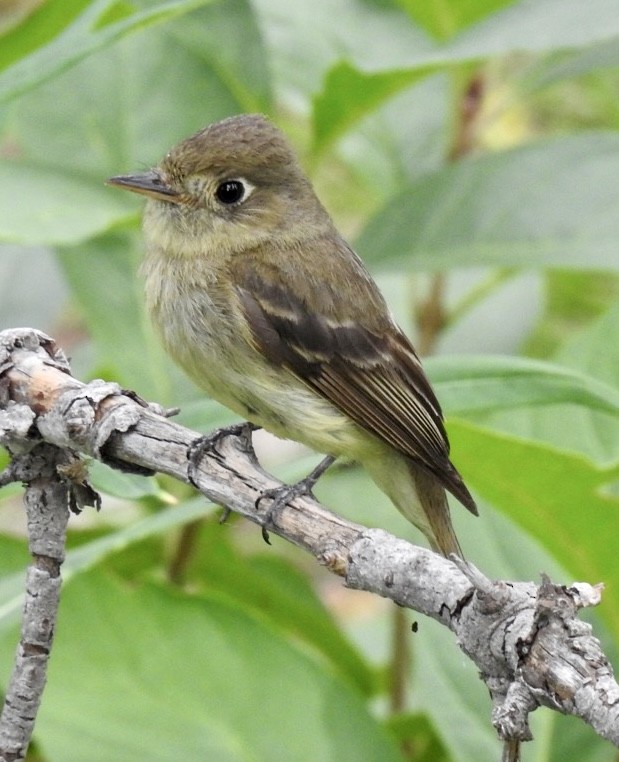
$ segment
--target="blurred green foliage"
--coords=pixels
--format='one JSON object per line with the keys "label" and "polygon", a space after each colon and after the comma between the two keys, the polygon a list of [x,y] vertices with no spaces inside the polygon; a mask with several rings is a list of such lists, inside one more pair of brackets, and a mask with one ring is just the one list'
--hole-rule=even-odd
{"label": "blurred green foliage", "polygon": [[[474,520],[454,505],[455,522],[468,558],[492,577],[534,579],[541,569],[567,584],[575,578],[607,583],[603,602],[593,618],[609,655],[619,646],[619,490],[619,15],[612,0],[296,0],[49,0],[0,4],[0,328],[26,324],[48,331],[72,357],[77,377],[112,379],[148,398],[182,407],[181,422],[205,432],[232,417],[200,394],[165,357],[144,314],[137,270],[141,256],[140,201],[103,186],[107,177],[155,164],[172,144],[213,120],[244,111],[265,111],[291,136],[322,197],[379,280],[402,326],[436,355],[426,363],[448,418],[454,459],[480,500],[481,518]],[[168,479],[129,477],[95,466],[92,478],[106,496],[101,515],[76,518],[65,568],[66,583],[49,680],[36,729],[37,759],[55,760],[413,760],[496,760],[500,754],[484,689],[447,632],[425,619],[413,639],[406,702],[390,711],[391,607],[339,588],[339,582],[281,541],[266,550],[255,527],[235,520],[220,528],[214,507]],[[15,523],[21,513],[15,488],[0,493],[0,629],[4,681],[10,667],[27,553]],[[325,476],[317,491],[322,500],[350,518],[419,539],[361,472],[347,466]],[[533,718],[534,743],[523,752],[525,760],[611,760],[614,750],[577,721],[540,710]],[[308,455],[265,453],[265,462],[291,480],[307,469]],[[423,319],[429,296],[443,319],[430,331]]]}

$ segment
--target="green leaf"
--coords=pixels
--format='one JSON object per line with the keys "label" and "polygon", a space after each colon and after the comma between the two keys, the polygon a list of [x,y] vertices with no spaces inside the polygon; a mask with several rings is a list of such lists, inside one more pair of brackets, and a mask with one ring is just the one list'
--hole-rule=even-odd
{"label": "green leaf", "polygon": [[607,587],[599,611],[611,628],[615,638],[619,638],[619,566],[613,538],[619,534],[619,497],[609,491],[609,485],[619,479],[619,464],[600,466],[584,457],[563,451],[557,448],[496,433],[462,422],[450,421],[449,429],[458,468],[469,485],[485,499],[502,510],[534,536],[578,579],[594,584],[603,581]]}
{"label": "green leaf", "polygon": [[450,762],[450,758],[431,724],[425,715],[417,714],[403,714],[391,717],[387,722],[388,728],[397,738],[401,746],[408,744],[414,748],[415,762]]}
{"label": "green leaf", "polygon": [[376,696],[378,684],[376,675],[347,639],[338,625],[318,597],[310,577],[300,572],[288,562],[277,556],[260,554],[251,559],[248,569],[260,579],[263,590],[270,588],[267,592],[270,603],[265,607],[272,623],[277,623],[297,640],[315,649],[334,673],[338,674],[358,691],[368,697]]}
{"label": "green leaf", "polygon": [[[191,575],[193,585],[199,585],[211,592],[219,592],[233,597],[247,611],[253,610],[296,640],[301,642],[333,670],[344,678],[359,691],[368,696],[376,693],[377,681],[372,671],[343,635],[317,596],[307,577],[277,555],[260,553],[247,557],[240,554],[227,540],[228,533],[222,525],[209,523],[201,527],[200,544],[193,556]],[[274,546],[284,543],[273,537]]]}
{"label": "green leaf", "polygon": [[619,218],[614,211],[619,204],[619,136],[609,133],[590,133],[544,141],[520,148],[465,161],[424,177],[404,189],[371,219],[358,240],[358,249],[366,261],[382,265],[438,270],[462,266],[487,265],[505,267],[537,265],[607,269],[617,269],[616,241],[619,237]]}
{"label": "green leaf", "polygon": [[593,728],[587,724],[576,721],[574,717],[545,709],[543,711],[544,724],[541,728],[539,722],[533,724],[532,728],[534,739],[540,741],[547,751],[545,759],[549,762],[560,762],[585,760],[589,762],[616,762],[616,750],[612,744],[598,736]]}
{"label": "green leaf", "polygon": [[619,276],[603,271],[564,270],[554,269],[543,273],[545,295],[542,314],[532,334],[528,336],[523,348],[524,353],[531,356],[544,358],[553,357],[574,330],[586,326],[606,312],[611,305],[619,300]]}
{"label": "green leaf", "polygon": [[106,230],[118,221],[130,217],[126,205],[120,197],[104,187],[102,183],[96,184],[70,174],[35,166],[28,166],[22,162],[5,160],[0,165],[0,240],[7,242],[17,242],[27,245],[43,244],[52,245],[75,244]]}
{"label": "green leaf", "polygon": [[[194,553],[191,571],[192,589],[198,588],[231,596],[247,611],[253,610],[289,636],[305,644],[318,659],[366,695],[374,694],[377,682],[372,672],[343,636],[305,578],[287,562],[277,557],[259,555],[245,558],[228,545],[226,528],[217,523],[206,523],[201,528],[199,549]],[[214,507],[201,496],[161,511],[69,550],[62,571],[64,583],[102,563],[109,556],[130,550],[136,544],[212,515]],[[16,560],[7,567],[0,583],[0,633],[16,624],[23,605],[24,569],[29,559],[21,542],[17,547]],[[12,557],[10,546],[5,554],[8,560]]]}
{"label": "green leaf", "polygon": [[93,488],[105,494],[127,500],[138,500],[148,497],[163,497],[155,479],[151,477],[147,477],[121,471],[110,467],[97,460],[93,460],[88,463],[88,479]]}
{"label": "green leaf", "polygon": [[[102,562],[107,556],[124,550],[134,544],[150,537],[157,536],[209,515],[214,511],[214,506],[201,497],[160,512],[96,539],[68,551],[62,569],[62,577],[65,582]],[[14,626],[18,619],[23,606],[24,576],[28,558],[22,557],[21,565],[11,564],[0,579],[0,633]],[[0,537],[0,542],[9,544],[7,553],[12,550],[11,541]],[[20,556],[15,553],[8,556],[11,560],[14,555]]]}
{"label": "green leaf", "polygon": [[502,11],[493,14],[453,39],[445,48],[450,57],[461,57],[467,59],[495,57],[517,52],[543,53],[573,47],[583,47],[605,42],[619,34],[619,21],[614,0],[591,0],[585,8],[579,0],[536,0],[536,2],[515,2]]}
{"label": "green leaf", "polygon": [[[613,0],[592,0],[585,9],[579,0],[538,0],[534,2],[512,2],[502,10],[487,15],[478,23],[471,25],[444,45],[437,47],[430,54],[425,50],[412,52],[410,64],[416,67],[439,63],[446,65],[460,64],[517,53],[546,53],[573,48],[584,48],[605,44],[619,35],[619,20]],[[474,14],[463,8],[463,20],[472,19]],[[484,11],[484,5],[477,3],[479,13]]]}
{"label": "green leaf", "polygon": [[345,59],[364,71],[374,71],[404,68],[421,58],[432,55],[435,47],[424,31],[412,24],[406,13],[385,3],[364,2],[360,3],[347,0],[316,0],[290,3],[286,0],[261,0],[255,6],[269,44],[271,67],[274,77],[287,101],[297,103],[319,90],[326,71]]}
{"label": "green leaf", "polygon": [[74,248],[63,248],[58,251],[58,257],[72,291],[81,304],[92,336],[101,349],[101,361],[105,366],[104,375],[132,388],[139,389],[139,393],[146,398],[153,398],[161,391],[163,401],[167,398],[166,388],[157,384],[158,379],[164,379],[165,373],[156,371],[164,361],[157,343],[142,308],[137,271],[138,254],[130,236],[110,235]]}
{"label": "green leaf", "polygon": [[612,69],[619,66],[619,38],[613,37],[607,40],[602,40],[590,46],[581,49],[561,51],[552,56],[541,60],[528,71],[524,79],[524,92],[528,93],[557,83],[567,79],[574,79],[590,73],[598,73],[605,69]]}
{"label": "green leaf", "polygon": [[52,252],[43,248],[32,248],[13,245],[0,245],[0,325],[4,328],[31,325],[51,334],[57,326],[58,316],[66,302],[68,289]]}
{"label": "green leaf", "polygon": [[215,508],[213,504],[208,502],[202,495],[157,512],[142,519],[68,551],[62,570],[63,579],[68,580],[90,569],[99,564],[110,555],[121,552],[132,546],[149,538],[160,536],[185,525],[212,515]]}
{"label": "green leaf", "polygon": [[[62,14],[67,0],[54,0],[43,5],[40,12],[26,18],[24,24],[15,27],[2,40],[9,50],[4,61],[5,66],[13,60],[13,64],[0,73],[0,103],[16,96],[31,88],[41,84],[88,55],[129,33],[173,18],[203,5],[211,0],[172,0],[152,2],[142,10],[135,10],[129,15],[125,12],[119,14],[111,13],[119,4],[114,0],[94,0],[88,4],[72,2],[69,18],[63,19]],[[34,43],[30,41],[30,27],[36,24],[45,32]],[[26,57],[15,60],[20,54]],[[125,5],[123,9],[128,10],[130,6]]]}
{"label": "green leaf", "polygon": [[571,403],[614,415],[619,415],[619,392],[610,386],[580,372],[551,363],[515,357],[489,356],[465,356],[461,357],[429,357],[424,363],[442,406],[447,414],[477,413],[517,407],[532,407],[565,403]]}
{"label": "green leaf", "polygon": [[49,0],[36,8],[8,33],[0,35],[0,72],[18,60],[27,56],[42,46],[50,42],[68,26],[91,4],[93,0]]}
{"label": "green leaf", "polygon": [[[304,93],[316,92],[326,71],[343,59],[367,73],[387,72],[391,70],[426,70],[430,67],[447,68],[520,52],[541,53],[603,45],[619,34],[619,17],[613,0],[592,0],[585,9],[581,0],[537,0],[533,2],[513,2],[501,11],[489,15],[474,24],[475,14],[487,14],[488,1],[452,2],[449,10],[462,14],[455,25],[463,24],[467,28],[443,45],[436,44],[416,25],[407,22],[407,14],[383,2],[355,4],[342,0],[317,0],[292,4],[281,0],[261,0],[257,10],[271,33],[273,66],[279,79],[289,87]],[[424,21],[432,14],[439,15],[446,3],[420,3],[413,0],[400,0],[400,6],[420,6],[416,11]],[[438,24],[423,23],[434,33]]]}
{"label": "green leaf", "polygon": [[458,32],[505,7],[514,4],[515,0],[443,0],[439,2],[418,2],[418,0],[395,0],[414,20],[439,40],[444,40],[450,38]]}
{"label": "green leaf", "polygon": [[[509,413],[493,414],[488,421],[489,425],[511,434],[544,442],[585,455],[596,461],[604,462],[616,459],[619,452],[619,428],[614,420],[590,407],[569,405],[559,405],[552,408],[513,411]],[[565,343],[555,357],[563,367],[585,373],[615,388],[619,388],[619,301],[584,330],[574,335]]]}
{"label": "green leaf", "polygon": [[453,634],[436,622],[423,619],[419,624],[419,631],[414,637],[414,653],[416,657],[412,672],[416,699],[432,721],[444,744],[451,752],[453,760],[498,760],[501,756],[501,744],[490,722],[491,704],[487,690],[479,678],[478,671],[473,663],[462,655],[455,642]]}
{"label": "green leaf", "polygon": [[135,8],[130,0],[117,0],[110,4],[100,16],[97,21],[94,28],[99,29],[122,19],[124,19],[132,15],[135,10]]}
{"label": "green leaf", "polygon": [[238,422],[238,417],[231,411],[215,401],[208,398],[205,393],[201,393],[198,399],[182,404],[180,411],[173,419],[179,424],[200,432],[206,432],[216,428],[220,428]]}
{"label": "green leaf", "polygon": [[365,74],[344,61],[337,64],[327,73],[322,90],[314,99],[312,120],[313,124],[313,154],[319,154],[363,117],[368,114],[397,92],[413,84],[434,69],[430,66],[426,69],[394,71],[370,74]]}
{"label": "green leaf", "polygon": [[220,595],[193,596],[154,584],[138,587],[120,583],[99,572],[80,577],[66,587],[47,686],[37,724],[37,740],[47,760],[81,759],[122,762],[144,757],[154,762],[207,759],[226,761],[330,760],[357,759],[383,761],[401,759],[394,745],[368,713],[358,694],[327,671],[320,669],[303,651],[230,599]]}
{"label": "green leaf", "polygon": [[248,0],[227,0],[214,3],[179,19],[167,27],[172,35],[199,58],[205,61],[219,77],[227,90],[233,94],[239,105],[239,110],[246,111],[269,112],[272,108],[271,80],[264,41],[254,9]]}

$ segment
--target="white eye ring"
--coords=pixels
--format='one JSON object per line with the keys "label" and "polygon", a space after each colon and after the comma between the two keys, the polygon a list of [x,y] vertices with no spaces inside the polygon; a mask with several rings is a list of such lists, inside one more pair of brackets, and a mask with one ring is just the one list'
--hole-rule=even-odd
{"label": "white eye ring", "polygon": [[251,194],[255,188],[252,184],[242,177],[230,178],[219,183],[215,191],[215,196],[219,203],[225,206],[235,206],[244,202]]}

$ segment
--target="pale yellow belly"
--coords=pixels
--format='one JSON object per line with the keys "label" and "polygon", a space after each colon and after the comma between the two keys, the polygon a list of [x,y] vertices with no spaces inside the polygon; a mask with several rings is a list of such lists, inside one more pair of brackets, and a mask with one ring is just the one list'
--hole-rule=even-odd
{"label": "pale yellow belly", "polygon": [[288,370],[274,367],[241,337],[234,334],[234,328],[227,320],[208,321],[208,326],[195,319],[185,319],[176,309],[173,315],[153,314],[167,350],[192,379],[211,397],[244,418],[280,437],[298,441],[317,451],[339,456],[346,455],[357,460],[366,438],[373,439],[328,401],[320,396]]}
{"label": "pale yellow belly", "polygon": [[339,456],[346,455],[355,459],[359,457],[360,446],[368,435],[329,402],[318,395],[289,372],[283,369],[275,371],[265,363],[257,362],[242,371],[228,363],[226,368],[219,367],[217,374],[205,373],[203,364],[192,362],[188,364],[181,363],[192,377],[211,397],[238,414],[282,438],[298,441],[317,451]]}

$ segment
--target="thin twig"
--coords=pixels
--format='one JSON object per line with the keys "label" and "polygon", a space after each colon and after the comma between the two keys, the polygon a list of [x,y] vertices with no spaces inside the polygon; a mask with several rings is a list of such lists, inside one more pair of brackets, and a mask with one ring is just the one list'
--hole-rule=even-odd
{"label": "thin twig", "polygon": [[63,561],[72,484],[60,474],[76,458],[69,451],[47,444],[39,444],[31,452],[14,457],[11,466],[12,476],[26,483],[24,501],[27,517],[29,545],[32,561],[26,573],[25,594],[20,640],[0,719],[0,761],[11,762],[24,759],[30,742],[45,683],[56,620],[60,591],[60,567]]}

